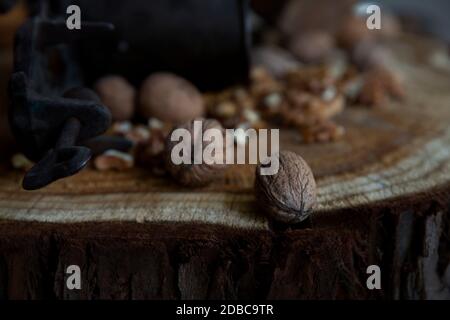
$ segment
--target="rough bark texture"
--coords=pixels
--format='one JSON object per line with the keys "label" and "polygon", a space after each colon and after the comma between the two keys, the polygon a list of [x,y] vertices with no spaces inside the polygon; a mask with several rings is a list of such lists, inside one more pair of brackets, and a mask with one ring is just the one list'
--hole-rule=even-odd
{"label": "rough bark texture", "polygon": [[[448,239],[450,235],[450,188],[445,188],[429,194],[418,195],[413,199],[402,199],[365,208],[343,210],[332,217],[351,215],[353,223],[345,223],[342,219],[324,218],[289,230],[247,231],[208,225],[108,223],[71,224],[56,224],[0,222],[0,299],[253,299],[450,299],[450,255]],[[82,290],[74,291],[67,290],[65,269],[72,264],[80,265],[82,272]],[[372,264],[380,265],[382,273],[382,290],[368,290],[366,268]]]}

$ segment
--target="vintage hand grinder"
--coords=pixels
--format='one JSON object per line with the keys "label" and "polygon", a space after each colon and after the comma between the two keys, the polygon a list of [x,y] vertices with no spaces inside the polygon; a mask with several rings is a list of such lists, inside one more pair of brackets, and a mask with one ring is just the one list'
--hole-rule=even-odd
{"label": "vintage hand grinder", "polygon": [[[23,180],[23,189],[32,190],[42,188],[55,181],[75,174],[85,167],[91,158],[91,150],[85,145],[92,145],[89,141],[105,132],[111,124],[111,114],[88,87],[99,77],[109,74],[121,74],[137,86],[152,72],[161,71],[174,72],[189,79],[202,89],[215,89],[247,79],[249,63],[248,55],[249,45],[248,5],[246,0],[185,0],[181,1],[163,0],[28,0],[31,18],[17,33],[14,57],[14,69],[10,83],[11,104],[9,113],[11,126],[16,139],[24,154],[36,163]],[[66,25],[67,9],[71,5],[77,5],[81,10],[81,30],[69,30]],[[14,0],[0,0],[0,9],[6,10],[13,6]]]}

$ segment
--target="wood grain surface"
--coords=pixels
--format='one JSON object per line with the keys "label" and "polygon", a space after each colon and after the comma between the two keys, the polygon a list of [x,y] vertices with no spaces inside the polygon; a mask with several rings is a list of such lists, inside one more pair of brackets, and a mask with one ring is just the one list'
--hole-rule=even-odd
{"label": "wood grain surface", "polygon": [[[302,155],[312,167],[318,183],[319,203],[312,220],[320,220],[321,216],[338,215],[342,209],[361,207],[398,198],[412,197],[431,190],[447,188],[450,180],[450,75],[430,65],[429,60],[436,48],[433,42],[423,39],[408,37],[403,40],[391,45],[394,55],[391,65],[403,75],[408,98],[403,102],[392,102],[380,108],[349,107],[337,120],[347,128],[346,138],[337,143],[306,145],[300,143],[295,132],[282,131],[281,148],[293,150]],[[26,192],[19,189],[23,173],[3,169],[0,178],[0,219],[62,223],[98,221],[175,222],[200,222],[252,229],[268,229],[268,223],[255,204],[253,194],[254,166],[233,166],[224,177],[208,188],[193,190],[183,189],[165,178],[152,177],[147,171],[140,169],[119,173],[101,173],[88,169],[76,176],[59,182],[39,192]]]}

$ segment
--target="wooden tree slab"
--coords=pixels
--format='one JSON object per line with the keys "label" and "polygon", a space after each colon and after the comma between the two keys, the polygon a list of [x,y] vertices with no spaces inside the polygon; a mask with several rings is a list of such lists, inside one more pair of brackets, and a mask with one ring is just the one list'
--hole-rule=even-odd
{"label": "wooden tree slab", "polygon": [[[61,181],[43,190],[31,193],[20,190],[21,173],[3,169],[0,179],[0,297],[23,298],[179,298],[450,298],[450,223],[450,75],[434,68],[427,63],[434,47],[414,38],[395,44],[395,66],[404,75],[408,99],[402,103],[393,102],[375,110],[361,107],[349,108],[337,120],[347,128],[347,137],[341,142],[308,146],[300,144],[295,132],[282,132],[282,147],[300,153],[310,164],[318,181],[319,205],[311,220],[290,230],[273,230],[256,205],[253,194],[254,166],[235,166],[217,183],[210,187],[196,190],[183,189],[164,178],[156,178],[140,168],[120,173],[101,173],[88,169],[75,177]],[[68,291],[64,284],[64,268],[72,263],[82,266],[85,288],[79,292]],[[366,268],[372,264],[380,265],[383,274],[381,291],[369,291],[366,286]]]}

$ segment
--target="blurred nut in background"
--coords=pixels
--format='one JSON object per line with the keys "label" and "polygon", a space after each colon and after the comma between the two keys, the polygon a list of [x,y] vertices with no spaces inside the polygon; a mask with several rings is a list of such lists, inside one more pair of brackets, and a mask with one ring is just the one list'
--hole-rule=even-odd
{"label": "blurred nut in background", "polygon": [[304,0],[289,0],[287,3],[278,19],[278,25],[286,38],[289,39],[300,33],[307,32],[314,30],[321,30],[327,32],[333,33],[336,31],[336,27],[342,24],[347,18],[348,13],[352,11],[352,8],[357,1],[358,0],[316,0],[312,1]]}
{"label": "blurred nut in background", "polygon": [[267,70],[273,76],[277,78],[281,78],[288,72],[293,69],[298,69],[301,65],[291,53],[279,47],[265,46],[257,48],[252,51],[252,62],[254,67],[261,67]]}
{"label": "blurred nut in background", "polygon": [[370,39],[361,41],[354,46],[350,54],[351,54],[350,58],[355,65],[361,70],[366,70],[384,65],[389,58],[389,54],[387,50],[383,45],[373,41],[372,42]]}
{"label": "blurred nut in background", "polygon": [[359,96],[359,102],[365,105],[378,107],[383,105],[390,97],[399,100],[405,98],[406,94],[401,75],[385,67],[378,67],[366,72],[364,83]]}
{"label": "blurred nut in background", "polygon": [[308,63],[320,63],[331,53],[335,46],[334,38],[329,33],[322,31],[311,31],[304,33],[298,34],[292,38],[289,46],[292,53],[303,62]]}
{"label": "blurred nut in background", "polygon": [[338,32],[337,37],[338,44],[342,47],[346,49],[351,49],[361,41],[374,41],[378,34],[372,30],[368,29],[366,24],[366,20],[365,18],[353,15],[349,15],[340,28]]}
{"label": "blurred nut in background", "polygon": [[95,85],[95,89],[104,105],[110,109],[114,121],[124,121],[129,120],[133,117],[135,109],[135,105],[136,91],[130,83],[125,78],[118,76],[108,76],[98,80]]}
{"label": "blurred nut in background", "polygon": [[[171,158],[173,148],[181,142],[171,141],[170,134],[166,145],[166,151],[165,160],[166,168],[172,177],[183,186],[198,187],[205,186],[213,182],[215,178],[220,178],[220,174],[226,169],[227,165],[225,164],[208,164],[204,163],[200,164],[184,164],[178,165],[174,164]],[[173,129],[185,129],[191,134],[191,150],[192,154],[191,158],[194,159],[194,144],[202,145],[202,149],[197,151],[202,152],[209,144],[215,142],[204,142],[202,138],[204,132],[205,132],[209,129],[220,129],[223,133],[223,141],[225,141],[225,131],[221,124],[217,120],[203,119],[198,119],[198,120],[189,122]],[[201,133],[194,131],[194,123],[199,120],[202,123]],[[223,147],[222,154],[218,155],[214,156],[225,157],[226,146],[224,142]]]}
{"label": "blurred nut in background", "polygon": [[154,117],[162,121],[176,124],[180,124],[201,117],[205,114],[206,108],[202,95],[196,87],[188,81],[173,74],[167,73],[156,73],[147,78],[141,87],[139,101],[139,111],[140,115],[146,118],[150,118]]}

